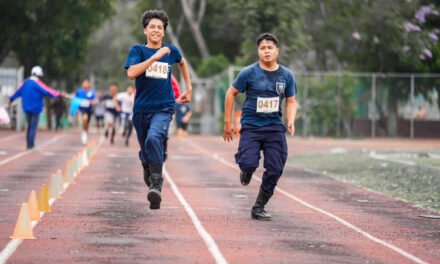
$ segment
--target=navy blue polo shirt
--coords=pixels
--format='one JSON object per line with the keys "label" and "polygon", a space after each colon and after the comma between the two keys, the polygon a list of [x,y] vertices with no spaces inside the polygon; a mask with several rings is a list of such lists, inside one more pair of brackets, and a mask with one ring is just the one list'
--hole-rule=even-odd
{"label": "navy blue polo shirt", "polygon": [[295,96],[297,91],[295,79],[292,71],[280,64],[278,69],[274,71],[267,71],[261,68],[258,62],[243,69],[231,85],[241,93],[246,93],[246,98],[243,106],[241,124],[249,124],[261,127],[276,124],[282,124],[282,99]]}
{"label": "navy blue polo shirt", "polygon": [[[170,48],[171,53],[162,57],[160,60],[155,62],[152,66],[148,68],[146,72],[137,77],[135,81],[136,91],[135,101],[133,109],[133,113],[152,113],[162,111],[167,111],[174,112],[175,102],[174,94],[171,83],[171,65],[182,62],[182,55],[179,49],[171,44],[163,43],[163,46]],[[142,62],[148,59],[156,53],[158,49],[153,49],[149,48],[144,45],[134,45],[129,52],[124,68],[127,69],[131,66]]]}

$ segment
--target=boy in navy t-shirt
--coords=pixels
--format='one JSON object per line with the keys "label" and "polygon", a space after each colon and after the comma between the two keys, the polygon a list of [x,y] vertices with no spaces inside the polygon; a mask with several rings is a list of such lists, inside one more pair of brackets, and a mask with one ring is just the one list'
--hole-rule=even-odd
{"label": "boy in navy t-shirt", "polygon": [[261,149],[264,155],[264,166],[265,170],[257,199],[252,208],[251,217],[258,220],[271,220],[271,216],[263,209],[273,194],[276,185],[283,171],[288,152],[284,126],[282,120],[282,100],[286,97],[287,105],[287,127],[290,135],[294,136],[294,122],[296,114],[296,83],[292,72],[287,68],[277,63],[277,58],[279,54],[279,41],[275,36],[269,33],[265,33],[258,37],[257,42],[259,61],[242,70],[227,92],[225,106],[225,112],[224,141],[231,141],[233,133],[231,116],[235,97],[240,93],[246,93],[246,99],[243,106],[241,122],[241,134],[238,151],[235,156],[236,162],[241,169],[240,178],[242,185],[248,185],[254,172],[259,165]]}
{"label": "boy in navy t-shirt", "polygon": [[181,103],[191,102],[192,90],[188,66],[179,49],[172,45],[162,42],[168,22],[168,15],[163,10],[148,10],[141,16],[143,31],[146,36],[146,43],[141,45],[134,45],[129,52],[125,65],[129,79],[135,79],[136,94],[133,112],[133,124],[136,130],[140,148],[139,156],[144,169],[144,180],[149,187],[148,195],[147,197],[150,203],[150,209],[159,209],[161,201],[161,192],[163,180],[162,173],[164,158],[164,141],[167,136],[175,105],[174,93],[171,84],[171,66],[177,63],[186,85],[187,89],[177,100]]}

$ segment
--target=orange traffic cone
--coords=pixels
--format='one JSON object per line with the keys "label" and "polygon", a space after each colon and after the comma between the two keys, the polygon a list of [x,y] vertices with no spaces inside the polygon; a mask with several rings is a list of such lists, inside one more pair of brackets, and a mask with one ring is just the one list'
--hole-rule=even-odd
{"label": "orange traffic cone", "polygon": [[40,212],[51,212],[51,210],[49,204],[49,197],[48,190],[45,184],[42,184],[38,199],[38,205]]}
{"label": "orange traffic cone", "polygon": [[29,207],[27,203],[23,203],[21,206],[19,214],[15,228],[13,234],[10,238],[17,239],[36,239],[34,238],[32,229],[31,220],[29,214]]}
{"label": "orange traffic cone", "polygon": [[37,198],[36,196],[36,192],[33,190],[30,195],[29,200],[28,202],[29,206],[30,219],[33,221],[40,221],[40,212],[38,206]]}

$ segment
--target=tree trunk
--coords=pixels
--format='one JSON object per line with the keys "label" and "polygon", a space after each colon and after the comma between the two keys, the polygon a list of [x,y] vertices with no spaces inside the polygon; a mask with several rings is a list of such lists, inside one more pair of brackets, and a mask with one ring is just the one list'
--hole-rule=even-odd
{"label": "tree trunk", "polygon": [[[185,15],[185,17],[189,25],[197,46],[198,46],[201,55],[203,59],[210,57],[210,53],[208,47],[201,31],[200,24],[201,21],[203,17],[203,13],[198,13],[198,21],[195,20],[196,15],[189,3],[188,0],[181,0],[182,8]],[[200,5],[202,9],[205,5],[206,4],[202,3]],[[202,0],[200,1],[204,2],[207,0]]]}
{"label": "tree trunk", "polygon": [[[175,34],[174,33],[171,23],[169,23],[167,29],[167,34],[170,39],[171,43],[175,46],[180,50],[183,55],[184,53],[180,46],[179,41]],[[192,79],[196,80],[200,79],[199,78],[197,74],[188,60],[186,60],[190,73]]]}

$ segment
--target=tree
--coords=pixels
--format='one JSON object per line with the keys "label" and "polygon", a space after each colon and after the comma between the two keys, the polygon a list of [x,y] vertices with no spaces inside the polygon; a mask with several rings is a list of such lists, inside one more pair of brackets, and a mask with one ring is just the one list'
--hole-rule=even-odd
{"label": "tree", "polygon": [[[47,75],[55,79],[70,79],[75,78],[86,55],[88,38],[94,29],[112,13],[112,0],[97,0],[93,1],[81,0],[68,0],[64,1],[50,0],[45,1],[17,0],[8,2],[8,6],[0,7],[6,13],[0,15],[2,27],[7,30],[2,35],[0,41],[0,60],[2,60],[12,51],[25,68],[25,73],[29,75],[32,65],[39,64],[43,66]],[[2,6],[6,2],[2,1]]]}
{"label": "tree", "polygon": [[[420,1],[401,1],[397,0],[381,1],[350,1],[340,0],[330,1],[316,0],[307,19],[310,26],[307,31],[312,37],[311,50],[316,56],[316,63],[312,61],[307,64],[317,66],[324,71],[331,68],[370,72],[416,72],[432,55],[432,50],[436,50],[437,44],[430,39],[432,32],[420,24],[416,16],[421,7]],[[388,116],[381,116],[388,120],[382,124],[386,124],[389,135],[396,135],[398,101],[410,97],[409,80],[398,80],[382,82],[388,92],[387,97]],[[431,15],[436,14],[435,10]]]}

